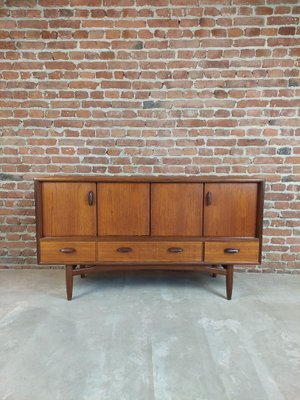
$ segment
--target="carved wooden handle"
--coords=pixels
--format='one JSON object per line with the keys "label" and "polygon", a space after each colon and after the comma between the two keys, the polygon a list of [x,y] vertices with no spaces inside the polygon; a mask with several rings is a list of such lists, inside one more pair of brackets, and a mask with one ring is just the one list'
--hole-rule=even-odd
{"label": "carved wooden handle", "polygon": [[240,251],[240,249],[236,248],[225,248],[224,251],[224,253],[235,254],[235,253],[239,253]]}
{"label": "carved wooden handle", "polygon": [[76,252],[76,249],[74,248],[61,248],[59,251],[63,253],[72,253]]}
{"label": "carved wooden handle", "polygon": [[172,247],[168,248],[168,251],[172,253],[179,253],[184,251],[183,248],[177,247]]}
{"label": "carved wooden handle", "polygon": [[88,203],[91,207],[93,205],[94,195],[93,191],[89,191],[88,194]]}
{"label": "carved wooden handle", "polygon": [[212,203],[212,194],[211,192],[207,192],[206,197],[206,203],[207,205],[211,205]]}
{"label": "carved wooden handle", "polygon": [[117,249],[118,252],[123,253],[128,253],[133,251],[133,249],[129,247],[121,247]]}

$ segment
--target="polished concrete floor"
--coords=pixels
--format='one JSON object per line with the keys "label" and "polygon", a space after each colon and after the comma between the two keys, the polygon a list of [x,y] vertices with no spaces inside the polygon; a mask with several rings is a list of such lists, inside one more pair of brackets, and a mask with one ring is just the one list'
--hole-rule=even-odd
{"label": "polished concrete floor", "polygon": [[224,277],[220,276],[215,279],[207,275],[190,272],[123,272],[90,276],[85,279],[74,278],[74,299],[70,302],[65,300],[64,272],[60,270],[18,270],[1,271],[0,278],[0,400],[255,400],[300,400],[300,275],[235,274],[233,300],[228,302],[225,298]]}

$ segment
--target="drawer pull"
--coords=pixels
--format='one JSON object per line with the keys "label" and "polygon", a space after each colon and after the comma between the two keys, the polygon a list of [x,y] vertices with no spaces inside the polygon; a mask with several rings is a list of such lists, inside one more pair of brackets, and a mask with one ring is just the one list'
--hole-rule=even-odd
{"label": "drawer pull", "polygon": [[76,252],[76,249],[74,248],[61,248],[59,251],[62,253],[72,253]]}
{"label": "drawer pull", "polygon": [[93,191],[89,191],[88,194],[88,203],[91,207],[93,204],[94,199],[94,195]]}
{"label": "drawer pull", "polygon": [[170,247],[169,249],[168,247],[168,252],[173,253],[179,253],[184,251],[183,248],[179,247]]}
{"label": "drawer pull", "polygon": [[117,249],[118,252],[123,253],[128,253],[133,251],[133,249],[129,247],[121,247]]}
{"label": "drawer pull", "polygon": [[225,248],[224,251],[224,253],[235,254],[235,253],[239,253],[240,251],[240,249],[234,248]]}
{"label": "drawer pull", "polygon": [[212,194],[211,192],[207,192],[206,197],[206,202],[207,206],[211,205],[212,203]]}

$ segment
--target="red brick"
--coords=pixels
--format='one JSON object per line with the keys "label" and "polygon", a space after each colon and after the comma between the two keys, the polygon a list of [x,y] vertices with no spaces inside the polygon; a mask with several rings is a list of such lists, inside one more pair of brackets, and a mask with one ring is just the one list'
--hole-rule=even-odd
{"label": "red brick", "polygon": [[276,46],[297,46],[298,42],[299,42],[297,38],[289,37],[290,38],[284,37],[285,38],[281,37],[277,38],[271,38],[267,40],[268,47],[269,46],[273,47]]}
{"label": "red brick", "polygon": [[49,27],[52,28],[57,29],[62,28],[79,29],[80,27],[80,22],[79,20],[57,19],[58,20],[53,20],[49,22]]}
{"label": "red brick", "polygon": [[256,7],[255,12],[258,15],[272,15],[273,13],[273,8],[269,7],[265,7],[261,6],[263,7]]}
{"label": "red brick", "polygon": [[215,20],[211,18],[203,17],[201,18],[200,18],[199,22],[199,26],[204,27],[211,27],[215,26]]}
{"label": "red brick", "polygon": [[[296,180],[300,175],[299,160],[300,148],[296,139],[299,135],[299,55],[297,36],[300,32],[297,24],[300,10],[296,0],[281,2],[277,0],[221,0],[217,3],[211,0],[201,3],[197,0],[75,0],[7,0],[0,11],[1,23],[0,40],[2,47],[0,66],[0,113],[5,162],[2,166],[3,173],[22,175],[24,180],[16,183],[7,182],[0,191],[1,202],[6,196],[3,230],[9,258],[15,266],[24,265],[24,245],[29,263],[34,264],[34,239],[32,177],[47,173],[120,174],[232,174],[265,177],[267,181],[265,217],[269,227],[265,231],[265,257],[261,270],[295,268],[299,246],[292,235],[299,206],[296,200]],[[16,214],[26,221],[26,226],[18,225]],[[1,266],[8,259],[1,257]],[[24,204],[29,214],[25,217]]]}
{"label": "red brick", "polygon": [[73,7],[79,6],[88,7],[98,7],[102,6],[102,0],[70,0],[70,6]]}
{"label": "red brick", "polygon": [[299,23],[299,19],[298,17],[286,16],[277,16],[275,17],[268,17],[267,20],[268,25],[296,25]]}
{"label": "red brick", "polygon": [[0,49],[10,50],[8,49],[12,50],[16,49],[16,44],[14,42],[8,41],[0,41]]}
{"label": "red brick", "polygon": [[179,24],[179,22],[178,20],[164,19],[153,19],[148,21],[148,26],[152,28],[154,27],[163,28],[161,27],[168,28],[178,28]]}
{"label": "red brick", "polygon": [[37,2],[37,0],[22,0],[22,2],[21,2],[18,0],[6,0],[6,6],[9,7],[35,7]]}
{"label": "red brick", "polygon": [[18,28],[25,29],[25,28],[32,29],[47,29],[48,27],[48,22],[45,20],[26,20],[22,21],[18,21]]}
{"label": "red brick", "polygon": [[234,17],[233,24],[235,25],[239,25],[243,26],[245,25],[256,26],[260,26],[264,25],[264,18],[258,17],[236,17],[235,19]]}
{"label": "red brick", "polygon": [[214,47],[218,48],[231,47],[232,45],[232,40],[230,39],[203,39],[201,42],[201,47],[204,48],[208,47],[209,48]]}
{"label": "red brick", "polygon": [[295,35],[296,32],[296,28],[294,27],[280,27],[278,33],[281,35]]}

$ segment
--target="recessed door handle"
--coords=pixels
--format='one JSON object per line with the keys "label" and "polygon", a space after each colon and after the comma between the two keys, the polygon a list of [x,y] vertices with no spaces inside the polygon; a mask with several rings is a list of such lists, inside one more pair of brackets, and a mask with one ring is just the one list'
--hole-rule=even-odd
{"label": "recessed door handle", "polygon": [[123,253],[128,253],[133,251],[133,249],[129,247],[121,247],[117,249],[118,252]]}
{"label": "recessed door handle", "polygon": [[177,247],[170,247],[169,249],[168,247],[168,252],[175,253],[179,253],[184,251],[183,248]]}
{"label": "recessed door handle", "polygon": [[72,253],[76,252],[76,249],[74,248],[61,248],[59,251],[62,253]]}
{"label": "recessed door handle", "polygon": [[93,191],[89,191],[88,194],[88,203],[91,207],[93,204],[94,199],[94,195]]}
{"label": "recessed door handle", "polygon": [[207,192],[206,197],[206,205],[208,205],[208,206],[212,204],[212,194],[211,192]]}
{"label": "recessed door handle", "polygon": [[240,249],[236,248],[225,248],[224,251],[224,253],[235,254],[240,252]]}

